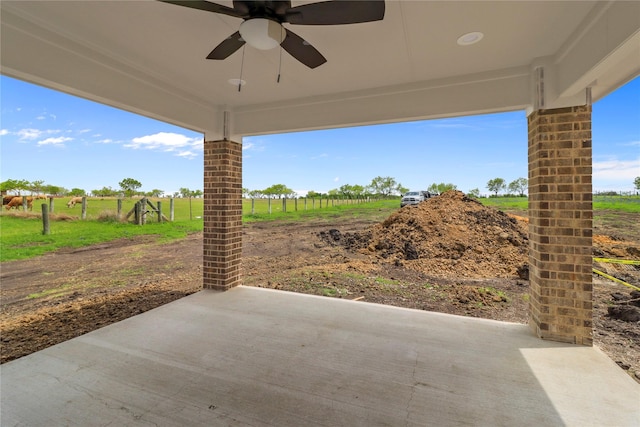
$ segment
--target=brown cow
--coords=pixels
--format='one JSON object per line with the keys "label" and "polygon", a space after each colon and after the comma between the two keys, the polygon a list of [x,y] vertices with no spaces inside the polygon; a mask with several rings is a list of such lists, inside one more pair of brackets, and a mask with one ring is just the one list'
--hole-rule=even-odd
{"label": "brown cow", "polygon": [[81,204],[83,198],[81,197],[74,197],[67,203],[67,207],[73,207],[77,204]]}
{"label": "brown cow", "polygon": [[14,195],[4,195],[3,198],[3,206],[8,204],[14,197],[17,197]]}
{"label": "brown cow", "polygon": [[[6,209],[9,210],[15,207],[17,209],[21,206],[23,205],[23,197],[21,196],[15,196],[17,197],[13,197],[11,201],[6,205]],[[29,210],[32,210],[33,197],[26,197],[27,202],[27,206]]]}

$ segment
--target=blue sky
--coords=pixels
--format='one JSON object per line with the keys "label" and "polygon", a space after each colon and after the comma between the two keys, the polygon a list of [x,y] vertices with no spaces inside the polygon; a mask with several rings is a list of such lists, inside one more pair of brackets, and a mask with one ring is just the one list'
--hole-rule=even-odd
{"label": "blue sky", "polygon": [[[524,111],[479,116],[275,135],[246,137],[243,142],[243,187],[253,190],[265,188],[273,184],[284,184],[302,195],[310,190],[324,192],[348,184],[368,185],[375,176],[390,176],[409,189],[425,189],[432,183],[454,183],[462,192],[478,188],[482,194],[489,194],[486,185],[490,179],[501,177],[508,183],[520,177],[527,178],[527,125]],[[0,75],[0,180],[12,179],[43,180],[47,184],[89,191],[107,186],[116,189],[122,179],[131,177],[141,182],[143,191],[160,189],[170,194],[182,187],[202,190],[203,170],[202,134]],[[593,191],[632,191],[634,178],[640,175],[640,76],[593,105]]]}

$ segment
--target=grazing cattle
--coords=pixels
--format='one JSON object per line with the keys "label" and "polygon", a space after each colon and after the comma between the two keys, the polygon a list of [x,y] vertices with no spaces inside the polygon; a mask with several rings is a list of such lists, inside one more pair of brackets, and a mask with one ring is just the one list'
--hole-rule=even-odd
{"label": "grazing cattle", "polygon": [[13,195],[4,195],[3,198],[3,206],[8,204],[14,197],[17,197]]}
{"label": "grazing cattle", "polygon": [[[23,197],[19,196],[15,197],[13,197],[11,201],[6,205],[6,209],[9,210],[15,207],[17,209],[21,206],[23,205]],[[29,210],[32,210],[33,197],[26,197],[27,202],[27,206]]]}
{"label": "grazing cattle", "polygon": [[81,204],[83,198],[81,197],[74,197],[67,203],[67,207],[73,207],[77,204]]}

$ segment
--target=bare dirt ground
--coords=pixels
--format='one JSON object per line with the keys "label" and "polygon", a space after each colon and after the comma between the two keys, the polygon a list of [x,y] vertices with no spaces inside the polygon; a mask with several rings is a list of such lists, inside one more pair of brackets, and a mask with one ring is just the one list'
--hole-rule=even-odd
{"label": "bare dirt ground", "polygon": [[[432,199],[416,207],[406,207],[389,216],[383,214],[373,217],[291,223],[283,222],[250,223],[244,226],[243,269],[245,285],[269,288],[521,323],[527,323],[528,290],[526,213],[515,212],[510,215],[482,206],[458,192]],[[0,265],[0,354],[2,363],[9,361],[156,307],[195,292],[201,288],[202,233],[197,233],[179,241],[163,244],[148,236],[121,240],[79,249],[65,250],[30,260],[6,262]],[[594,275],[594,343],[640,383],[640,320],[624,321],[609,315],[637,304],[627,287]],[[594,257],[640,259],[640,219],[637,214],[599,212],[594,223]],[[595,267],[636,286],[640,286],[640,269],[636,266],[597,263]]]}

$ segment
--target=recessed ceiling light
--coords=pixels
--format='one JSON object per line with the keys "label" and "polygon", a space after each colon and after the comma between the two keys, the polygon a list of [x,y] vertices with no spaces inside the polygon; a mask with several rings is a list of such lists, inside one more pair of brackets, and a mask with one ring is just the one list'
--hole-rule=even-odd
{"label": "recessed ceiling light", "polygon": [[235,78],[231,78],[233,79],[229,79],[228,82],[229,84],[237,87],[246,85],[246,81],[244,80],[239,79]]}
{"label": "recessed ceiling light", "polygon": [[463,46],[471,45],[476,43],[480,41],[484,36],[485,35],[481,32],[471,32],[460,36],[457,40],[457,44]]}

